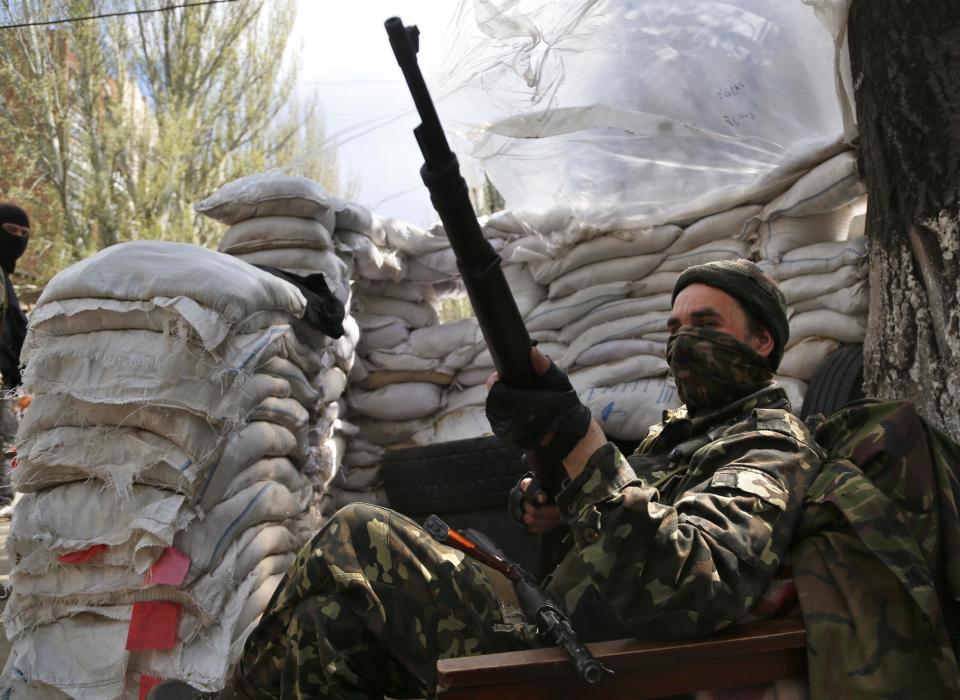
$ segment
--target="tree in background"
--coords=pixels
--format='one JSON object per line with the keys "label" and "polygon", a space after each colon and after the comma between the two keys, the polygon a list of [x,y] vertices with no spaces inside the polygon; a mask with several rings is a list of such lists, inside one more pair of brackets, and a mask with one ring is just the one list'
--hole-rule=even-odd
{"label": "tree in background", "polygon": [[869,195],[866,226],[870,242],[869,254],[871,298],[865,349],[865,392],[879,397],[912,400],[924,416],[957,438],[960,432],[960,190],[960,1],[894,0],[879,5],[869,0],[852,0],[849,18],[849,41],[859,127],[861,158]]}
{"label": "tree in background", "polygon": [[[299,103],[292,94],[296,73],[295,52],[285,53],[294,18],[293,0],[249,0],[113,18],[0,30],[0,196],[19,201],[30,209],[36,236],[22,269],[41,283],[61,268],[103,247],[124,240],[152,237],[214,245],[221,228],[194,215],[191,205],[230,179],[277,166],[315,178],[334,193],[340,190],[336,152],[322,149],[325,126],[315,100]],[[142,0],[120,6],[109,0],[0,0],[0,24],[15,24],[156,7]],[[317,156],[291,163],[294,156],[305,153]]]}

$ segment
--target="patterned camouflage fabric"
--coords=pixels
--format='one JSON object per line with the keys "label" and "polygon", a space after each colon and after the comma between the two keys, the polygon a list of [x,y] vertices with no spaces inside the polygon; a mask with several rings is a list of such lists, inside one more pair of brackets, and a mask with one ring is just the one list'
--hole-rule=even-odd
{"label": "patterned camouflage fabric", "polygon": [[795,579],[806,626],[811,697],[960,698],[960,673],[957,662],[960,644],[960,446],[922,421],[910,402],[863,402],[851,405],[827,419],[816,432],[817,440],[831,455],[808,493],[792,557]]}
{"label": "patterned camouflage fabric", "polygon": [[[585,471],[565,488],[558,499],[576,544],[552,575],[548,588],[573,617],[578,634],[586,640],[636,635],[651,639],[682,638],[711,633],[740,619],[769,585],[791,539],[804,495],[820,464],[808,430],[789,414],[784,390],[771,387],[712,414],[689,419],[683,409],[669,413],[637,455],[628,461],[609,443],[592,457]],[[436,659],[533,647],[533,632],[515,609],[497,599],[490,574],[452,549],[437,544],[412,521],[387,509],[357,504],[340,511],[299,555],[245,647],[239,670],[260,697],[305,698],[431,697],[436,690]]]}

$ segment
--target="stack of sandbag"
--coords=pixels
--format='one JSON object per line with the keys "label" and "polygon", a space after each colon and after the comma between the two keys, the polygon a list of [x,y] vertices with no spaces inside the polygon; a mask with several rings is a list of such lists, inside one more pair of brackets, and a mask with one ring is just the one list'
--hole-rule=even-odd
{"label": "stack of sandbag", "polygon": [[333,485],[338,506],[356,501],[386,503],[379,466],[384,447],[408,440],[413,433],[429,424],[442,405],[444,389],[452,383],[454,370],[431,348],[413,349],[412,340],[438,327],[439,298],[435,286],[455,277],[456,272],[448,268],[449,241],[400,221],[373,215],[363,231],[355,222],[338,223],[335,239],[340,254],[351,257],[356,271],[354,279],[354,310],[360,330],[357,358],[353,366],[347,400],[350,419],[357,427],[359,432],[348,441],[342,467]]}
{"label": "stack of sandbag", "polygon": [[302,471],[308,463],[307,412],[294,396],[291,376],[313,376],[320,369],[290,325],[304,313],[304,297],[295,286],[231,257],[186,244],[147,241],[118,244],[60,273],[48,284],[33,313],[24,351],[24,389],[34,397],[20,427],[14,485],[20,493],[7,542],[16,562],[4,620],[13,647],[3,673],[3,687],[34,697],[114,698],[140,696],[159,679],[179,678],[203,689],[216,690],[287,568],[316,525],[309,514],[312,486]]}
{"label": "stack of sandbag", "polygon": [[311,458],[309,472],[313,486],[313,510],[328,515],[330,510],[328,485],[339,469],[348,434],[355,430],[344,419],[342,396],[345,390],[360,330],[349,313],[352,259],[338,254],[332,235],[340,220],[349,223],[354,229],[363,227],[370,215],[362,209],[332,197],[318,183],[306,178],[273,173],[247,176],[226,184],[195,207],[197,211],[228,226],[217,249],[252,264],[274,268],[308,279],[321,274],[327,287],[348,309],[343,322],[343,335],[335,339],[323,335],[303,323],[295,324],[295,331],[311,358],[311,370],[305,375],[289,365],[280,368],[294,387],[294,397],[309,414],[307,433]]}
{"label": "stack of sandbag", "polygon": [[779,370],[779,381],[786,386],[797,409],[809,382],[828,355],[844,344],[863,342],[869,301],[866,239],[863,234],[863,212],[865,208],[865,186],[858,174],[856,152],[846,151],[817,166],[794,183],[788,190],[765,206],[759,217],[760,224],[753,235],[756,258],[763,269],[779,283],[788,303],[790,328],[790,339]]}

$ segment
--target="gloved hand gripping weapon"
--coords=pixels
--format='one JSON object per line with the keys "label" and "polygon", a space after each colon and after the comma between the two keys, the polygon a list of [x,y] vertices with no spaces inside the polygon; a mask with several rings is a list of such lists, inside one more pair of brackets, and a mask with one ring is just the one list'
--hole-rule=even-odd
{"label": "gloved hand gripping weapon", "polygon": [[[516,389],[532,389],[537,387],[537,379],[530,361],[531,340],[500,266],[501,259],[483,235],[468,195],[468,189],[461,175],[457,158],[450,149],[416,58],[419,46],[419,31],[416,26],[405,27],[399,17],[393,17],[385,21],[387,34],[422,121],[413,131],[425,161],[420,172],[450,242],[467,292],[495,366],[503,382]],[[539,481],[539,485],[551,500],[556,496],[566,475],[562,464],[548,463],[535,451],[529,451],[525,458]],[[545,575],[557,564],[563,551],[563,530],[541,537],[540,575]]]}
{"label": "gloved hand gripping weapon", "polygon": [[472,539],[464,533],[450,529],[446,523],[436,515],[430,515],[424,523],[424,529],[437,541],[457,549],[479,562],[503,574],[513,585],[525,616],[535,624],[540,638],[562,648],[567,653],[581,680],[590,685],[595,685],[614,672],[593,657],[592,653],[578,639],[567,616],[547,595],[528,572],[515,563],[511,562]]}

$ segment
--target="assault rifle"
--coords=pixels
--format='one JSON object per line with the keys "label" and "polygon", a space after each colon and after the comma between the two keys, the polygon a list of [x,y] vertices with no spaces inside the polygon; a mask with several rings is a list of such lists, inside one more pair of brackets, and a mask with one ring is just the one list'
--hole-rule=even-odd
{"label": "assault rifle", "polygon": [[591,652],[579,641],[568,618],[537,584],[533,577],[517,564],[509,561],[499,554],[463,532],[451,530],[447,524],[436,515],[430,515],[424,523],[424,528],[436,541],[460,550],[477,561],[503,574],[513,585],[527,620],[535,624],[540,638],[562,648],[567,653],[581,680],[591,686],[614,674],[612,670],[594,658]]}
{"label": "assault rifle", "polygon": [[[537,380],[530,361],[531,340],[500,266],[501,259],[483,235],[455,154],[450,149],[416,58],[419,47],[419,29],[415,26],[405,27],[398,16],[384,21],[388,36],[422,122],[413,132],[424,158],[420,173],[448,237],[469,298],[500,378],[510,386],[520,389],[534,388]],[[538,453],[528,451],[526,458],[540,485],[551,501],[556,496],[566,475],[562,464],[545,464]],[[545,575],[558,563],[563,551],[563,529],[541,537],[540,574]],[[528,489],[532,498],[534,489]]]}

